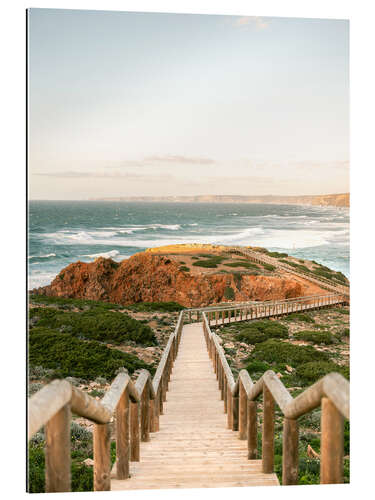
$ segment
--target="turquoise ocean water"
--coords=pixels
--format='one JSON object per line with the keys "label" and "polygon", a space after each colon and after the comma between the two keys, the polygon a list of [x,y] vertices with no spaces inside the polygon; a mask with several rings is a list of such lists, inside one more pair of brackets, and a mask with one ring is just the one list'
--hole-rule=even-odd
{"label": "turquoise ocean water", "polygon": [[119,261],[149,247],[179,243],[201,243],[262,246],[271,250],[284,251],[296,257],[314,260],[343,273],[349,277],[349,210],[345,208],[309,206],[254,204],[206,204],[61,201],[31,201],[29,205],[29,289],[48,284],[63,267],[78,260],[89,262],[101,255]]}

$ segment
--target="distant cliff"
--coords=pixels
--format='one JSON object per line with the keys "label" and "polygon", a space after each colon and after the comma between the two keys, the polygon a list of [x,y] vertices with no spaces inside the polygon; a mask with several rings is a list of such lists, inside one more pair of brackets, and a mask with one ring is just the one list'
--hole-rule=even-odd
{"label": "distant cliff", "polygon": [[340,207],[349,207],[349,193],[341,194],[315,195],[289,196],[276,196],[272,195],[264,196],[250,196],[228,195],[208,195],[186,196],[167,196],[163,197],[147,196],[125,197],[97,198],[90,199],[97,201],[106,201],[161,202],[190,203],[250,203],[283,204],[310,205],[335,206]]}

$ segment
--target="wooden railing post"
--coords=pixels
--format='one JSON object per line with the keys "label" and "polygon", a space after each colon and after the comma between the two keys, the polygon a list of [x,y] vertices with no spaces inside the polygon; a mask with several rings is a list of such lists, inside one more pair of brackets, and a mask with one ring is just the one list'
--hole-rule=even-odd
{"label": "wooden railing post", "polygon": [[240,378],[239,385],[239,428],[238,426],[239,432],[239,436],[238,436],[240,440],[245,440],[247,436],[247,395],[243,385]]}
{"label": "wooden railing post", "polygon": [[232,430],[234,431],[238,431],[239,425],[239,397],[237,396],[232,396]]}
{"label": "wooden railing post", "polygon": [[149,390],[148,381],[144,388],[143,393],[141,397],[141,441],[146,442],[150,440],[149,431]]}
{"label": "wooden railing post", "polygon": [[117,479],[127,479],[129,476],[129,407],[129,393],[127,388],[123,393],[118,403],[116,410],[116,475]]}
{"label": "wooden railing post", "polygon": [[293,485],[298,483],[298,460],[299,462],[298,446],[299,436],[298,421],[286,418],[284,419],[283,434],[283,454],[282,477],[282,485]]}
{"label": "wooden railing post", "polygon": [[46,441],[45,454],[45,490],[47,493],[58,492],[67,492],[71,491],[71,463],[70,440],[70,427],[71,415],[70,404],[66,404],[48,421],[45,427],[45,437]]}
{"label": "wooden railing post", "polygon": [[227,393],[227,427],[232,430],[233,426],[233,397],[230,388],[228,388]]}
{"label": "wooden railing post", "polygon": [[136,402],[130,402],[130,433],[131,437],[130,456],[130,461],[140,461],[140,450],[139,419],[139,404]]}
{"label": "wooden railing post", "polygon": [[155,400],[150,398],[149,401],[149,433],[154,432],[155,420]]}
{"label": "wooden railing post", "polygon": [[232,392],[230,391],[230,387],[228,385],[228,381],[226,376],[224,372],[223,379],[223,393],[224,409],[224,413],[227,413],[227,396],[228,392]]}
{"label": "wooden railing post", "polygon": [[272,394],[264,384],[263,391],[263,421],[262,444],[262,469],[264,473],[270,473],[274,472],[274,400]]}
{"label": "wooden railing post", "polygon": [[93,440],[94,460],[94,491],[110,491],[110,485],[111,462],[110,451],[110,430],[108,422],[107,424],[94,424]]}
{"label": "wooden railing post", "polygon": [[343,417],[334,404],[328,398],[323,397],[321,402],[322,406],[321,427],[321,457],[320,480],[321,484],[337,484],[343,482],[342,473],[343,475],[343,445],[344,423]]}
{"label": "wooden railing post", "polygon": [[247,400],[247,427],[248,449],[248,459],[257,459],[257,404],[255,401],[251,401]]}

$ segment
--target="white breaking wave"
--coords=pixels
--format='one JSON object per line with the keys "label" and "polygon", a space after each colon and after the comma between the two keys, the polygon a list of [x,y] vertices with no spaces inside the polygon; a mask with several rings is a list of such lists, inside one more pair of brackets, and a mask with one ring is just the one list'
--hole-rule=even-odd
{"label": "white breaking wave", "polygon": [[58,274],[55,272],[44,272],[35,270],[29,274],[28,281],[28,288],[29,290],[35,288],[36,288],[50,284],[56,276]]}
{"label": "white breaking wave", "polygon": [[118,256],[120,252],[117,250],[112,250],[110,251],[93,254],[83,255],[83,257],[89,257],[94,259],[99,257],[110,258]]}
{"label": "white breaking wave", "polygon": [[41,259],[53,257],[56,257],[56,254],[54,253],[48,253],[50,254],[35,256],[28,256],[28,259]]}

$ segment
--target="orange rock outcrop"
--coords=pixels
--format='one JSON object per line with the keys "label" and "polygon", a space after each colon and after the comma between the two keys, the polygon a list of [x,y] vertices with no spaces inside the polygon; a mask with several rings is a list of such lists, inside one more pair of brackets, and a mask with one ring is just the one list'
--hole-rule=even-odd
{"label": "orange rock outcrop", "polygon": [[120,304],[129,304],[138,302],[175,301],[187,307],[199,307],[226,301],[225,295],[231,289],[235,301],[280,299],[297,297],[309,293],[309,285],[296,280],[292,277],[252,275],[226,274],[214,273],[193,275],[180,269],[180,264],[166,256],[157,255],[150,253],[138,253],[120,263],[101,257],[90,263],[77,262],[69,265],[58,274],[51,284],[33,291],[35,293],[68,298],[77,298],[107,301]]}

